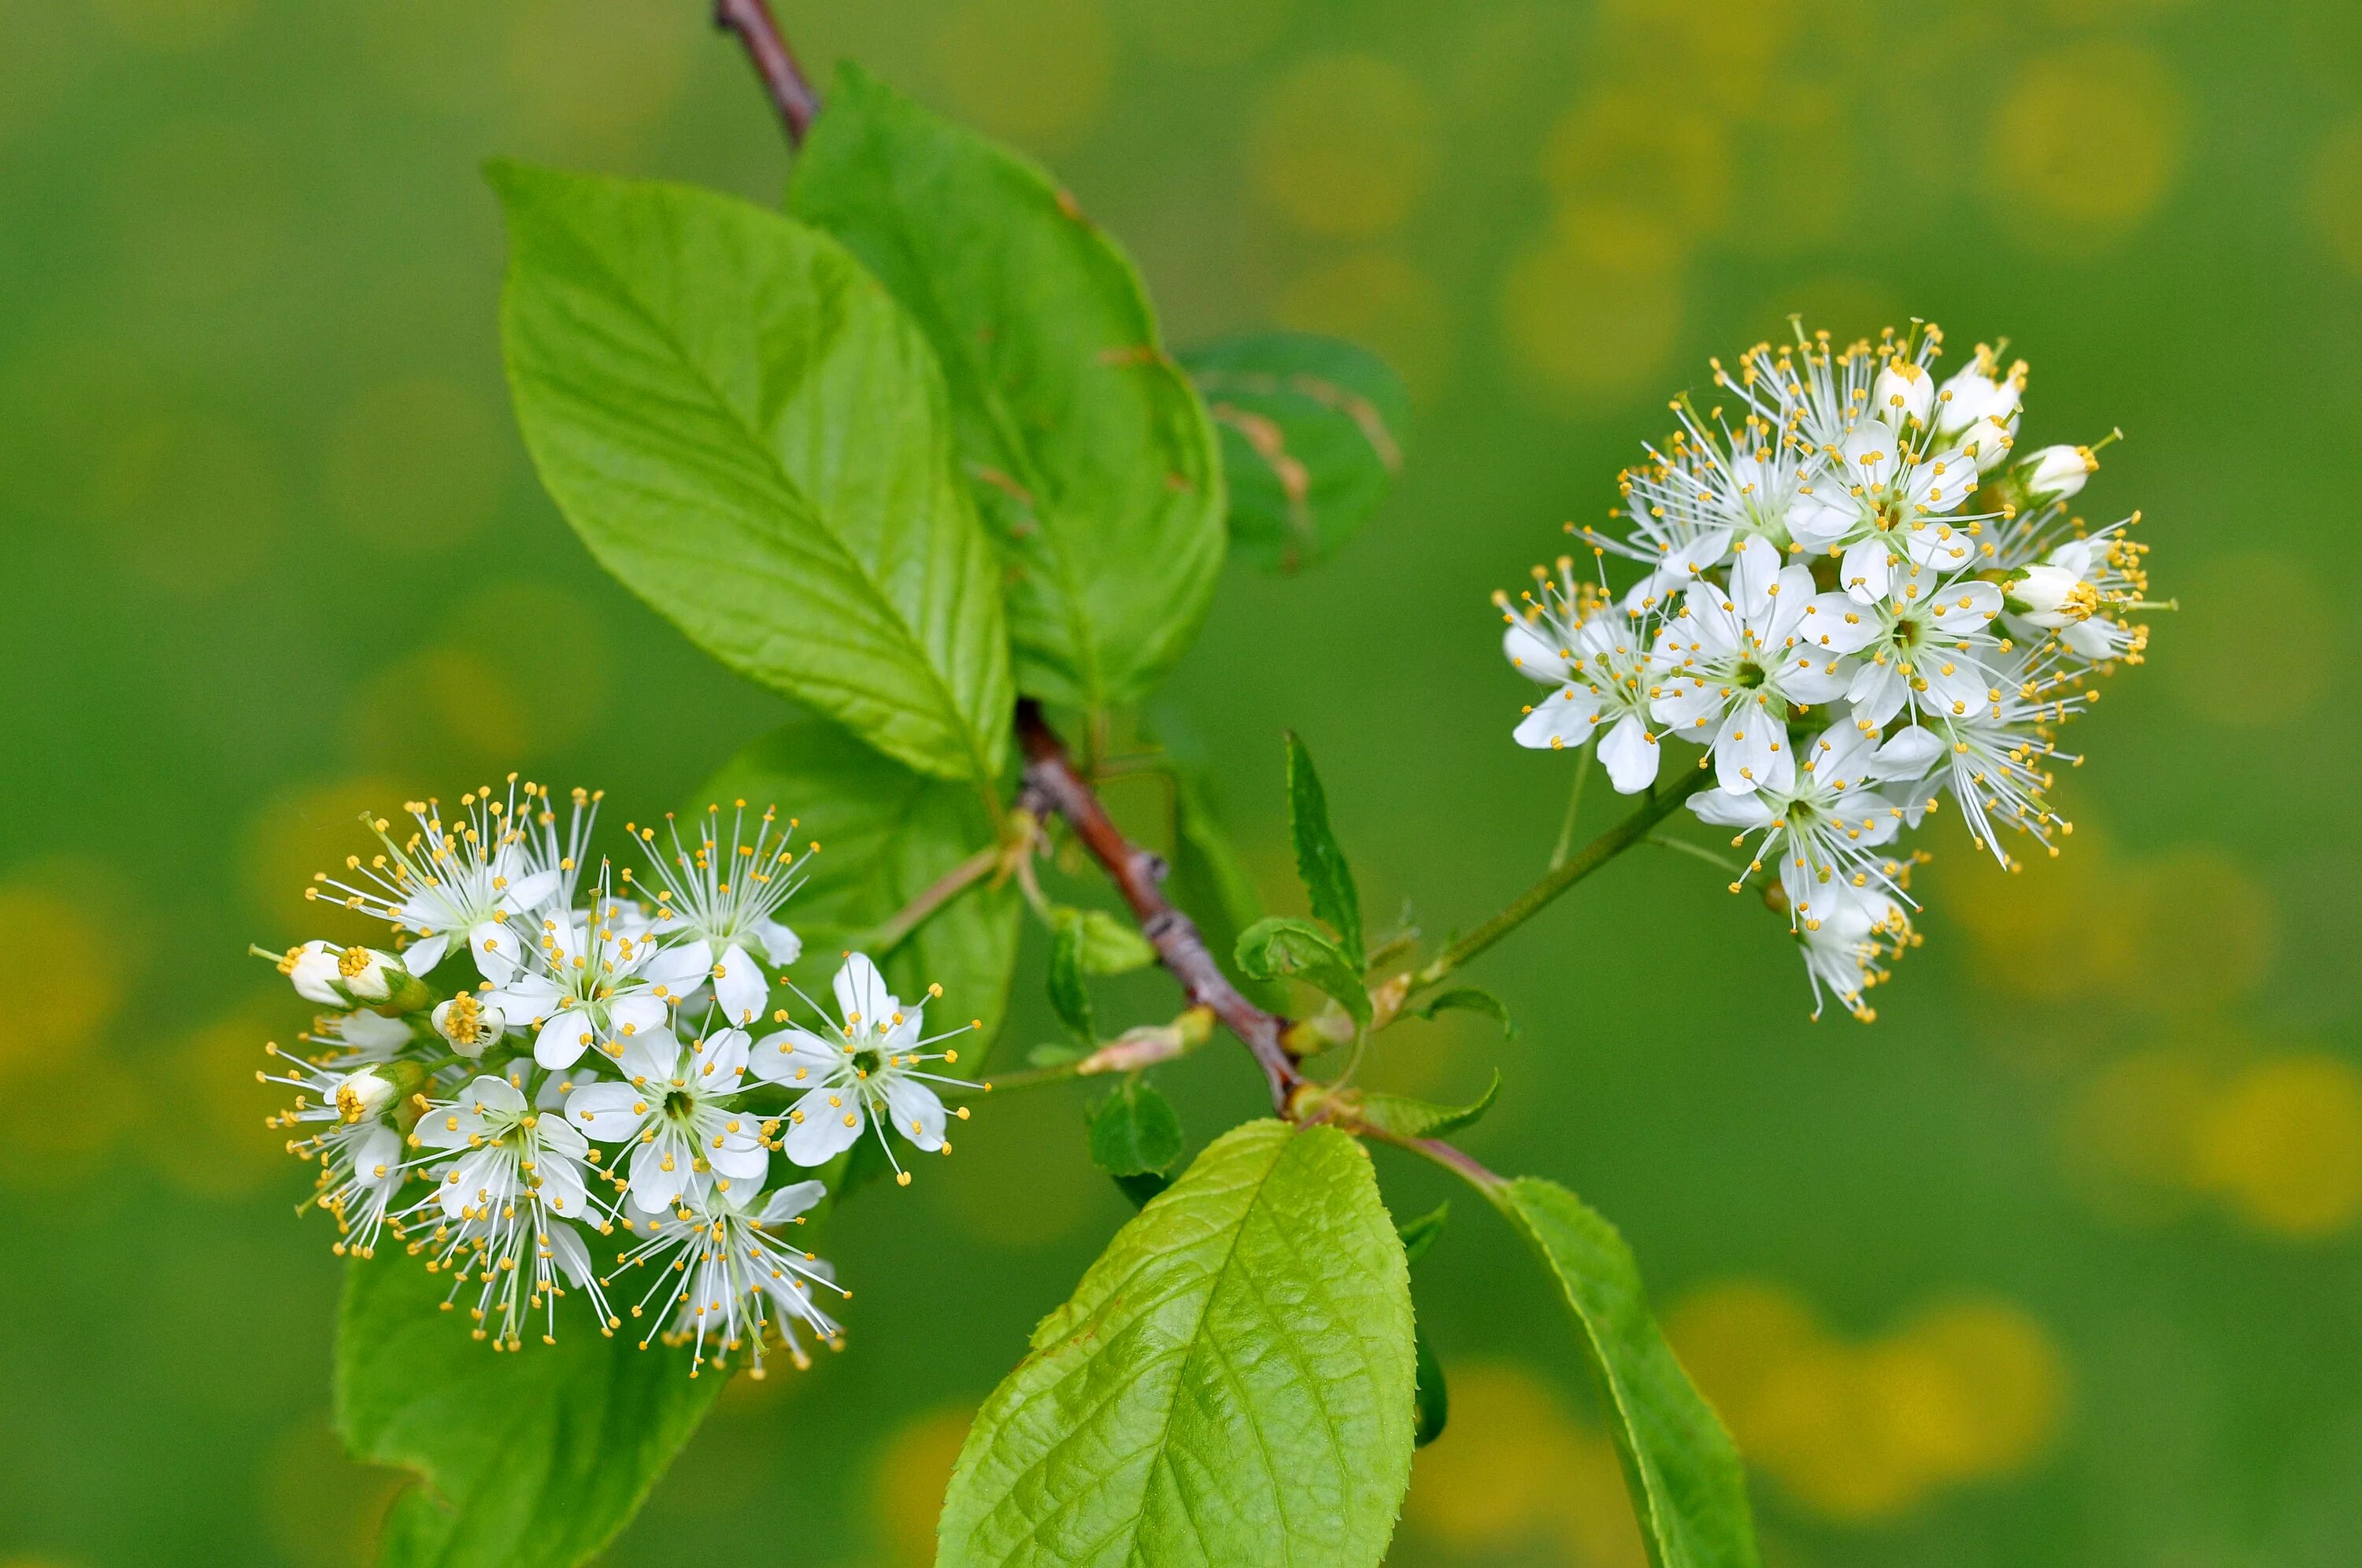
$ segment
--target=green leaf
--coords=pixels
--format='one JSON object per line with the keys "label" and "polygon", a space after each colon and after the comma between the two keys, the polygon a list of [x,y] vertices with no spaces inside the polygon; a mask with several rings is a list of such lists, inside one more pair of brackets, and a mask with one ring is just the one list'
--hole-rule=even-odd
{"label": "green leaf", "polygon": [[420,1479],[390,1513],[378,1560],[384,1568],[564,1568],[587,1561],[614,1537],[697,1425],[726,1380],[718,1375],[691,1379],[687,1353],[654,1347],[643,1353],[632,1335],[602,1336],[589,1309],[579,1299],[560,1303],[557,1342],[500,1354],[471,1338],[466,1314],[440,1310],[449,1284],[398,1254],[348,1265],[337,1337],[337,1424],[347,1447],[360,1460],[411,1469]]}
{"label": "green leaf", "polygon": [[1602,1384],[1610,1426],[1651,1562],[1658,1568],[1753,1568],[1759,1562],[1742,1468],[1736,1449],[1708,1404],[1688,1380],[1649,1311],[1633,1256],[1614,1227],[1562,1187],[1527,1176],[1487,1188],[1487,1195],[1526,1237],[1547,1267],[1583,1332],[1585,1348]]}
{"label": "green leaf", "polygon": [[1057,922],[1047,967],[1047,988],[1054,1009],[1073,1035],[1087,1045],[1096,1042],[1092,1003],[1085,980],[1082,958],[1083,923],[1079,911],[1069,911]]}
{"label": "green leaf", "polygon": [[1505,1003],[1491,993],[1477,988],[1469,987],[1447,990],[1409,1010],[1416,1016],[1431,1021],[1439,1013],[1448,1010],[1463,1010],[1482,1013],[1494,1019],[1501,1025],[1505,1038],[1514,1036],[1517,1031]]}
{"label": "green leaf", "polygon": [[[974,789],[921,776],[864,745],[845,731],[813,715],[800,714],[733,757],[693,798],[692,809],[741,800],[798,817],[798,844],[817,840],[822,848],[803,860],[807,879],[778,916],[804,937],[805,953],[792,970],[803,990],[822,998],[844,950],[855,945],[951,870],[993,843],[992,824]],[[988,877],[961,890],[889,952],[874,953],[900,998],[916,1000],[932,982],[944,986],[943,998],[929,1004],[931,1029],[980,1017],[986,1026],[962,1065],[978,1066],[1005,1018],[1021,920],[1022,904],[1013,886],[992,887]]]}
{"label": "green leaf", "polygon": [[1113,1176],[1112,1181],[1136,1211],[1174,1185],[1170,1177],[1160,1174],[1142,1174]]}
{"label": "green leaf", "polygon": [[1290,1563],[1293,1568],[1370,1568],[1383,1557],[1409,1473],[1416,1356],[1407,1269],[1363,1150],[1345,1133],[1262,1120],[1229,1132],[1120,1231],[1068,1301],[1036,1328],[1030,1354],[984,1404],[959,1457],[940,1525],[938,1568],[1069,1568],[1073,1565]]}
{"label": "green leaf", "polygon": [[1184,1134],[1176,1114],[1164,1096],[1143,1078],[1130,1077],[1089,1112],[1088,1149],[1095,1165],[1115,1176],[1165,1174],[1180,1160]]}
{"label": "green leaf", "polygon": [[1407,1264],[1415,1266],[1440,1236],[1449,1218],[1450,1203],[1446,1200],[1429,1212],[1397,1227],[1404,1246]]}
{"label": "green leaf", "polygon": [[1174,772],[1174,851],[1168,895],[1198,924],[1209,948],[1221,959],[1250,999],[1274,1012],[1284,1011],[1286,1002],[1284,989],[1267,981],[1258,981],[1237,968],[1235,952],[1239,934],[1264,917],[1261,900],[1212,804],[1210,786],[1193,770],[1185,768]]}
{"label": "green leaf", "polygon": [[1328,558],[1373,514],[1385,499],[1401,462],[1401,439],[1408,419],[1408,399],[1400,379],[1377,356],[1349,343],[1298,333],[1231,337],[1179,356],[1205,400],[1220,436],[1229,492],[1229,525],[1233,549],[1265,570],[1293,571]]}
{"label": "green leaf", "polygon": [[834,718],[911,767],[945,778],[994,778],[1005,754],[1012,690],[995,549],[955,469],[951,411],[926,342],[885,291],[828,235],[731,198],[686,187],[591,178],[499,162],[490,172],[506,210],[512,251],[502,315],[510,381],[524,434],[549,493],[602,565],[722,662]]}
{"label": "green leaf", "polygon": [[1152,309],[1132,264],[1042,170],[1008,149],[936,116],[848,64],[799,158],[787,198],[789,211],[841,237],[918,320],[944,366],[957,417],[959,450],[983,513],[1001,539],[1011,572],[1007,599],[1020,687],[1050,701],[1095,711],[1144,696],[1192,640],[1212,593],[1226,548],[1220,446],[1193,387],[1164,351]]}
{"label": "green leaf", "polygon": [[1296,978],[1308,982],[1338,1001],[1360,1026],[1366,1028],[1372,1019],[1372,1007],[1358,967],[1352,965],[1328,933],[1308,921],[1292,917],[1270,917],[1257,922],[1240,937],[1236,950],[1237,963],[1250,976],[1258,979]]}
{"label": "green leaf", "polygon": [[1308,752],[1293,731],[1286,733],[1287,773],[1291,828],[1299,876],[1308,891],[1313,913],[1340,934],[1343,955],[1358,975],[1366,967],[1360,900],[1351,867],[1331,829],[1324,793]]}
{"label": "green leaf", "polygon": [[1440,1136],[1472,1125],[1487,1111],[1502,1088],[1503,1078],[1496,1068],[1484,1094],[1474,1102],[1462,1106],[1447,1106],[1378,1091],[1364,1091],[1360,1097],[1359,1111],[1363,1120],[1396,1136],[1410,1138]]}
{"label": "green leaf", "polygon": [[1443,1369],[1421,1325],[1415,1332],[1415,1447],[1425,1447],[1442,1434],[1449,1419],[1449,1395]]}
{"label": "green leaf", "polygon": [[1065,911],[1075,917],[1078,930],[1078,959],[1084,973],[1095,976],[1109,977],[1133,972],[1157,962],[1157,951],[1133,926],[1121,918],[1100,909]]}

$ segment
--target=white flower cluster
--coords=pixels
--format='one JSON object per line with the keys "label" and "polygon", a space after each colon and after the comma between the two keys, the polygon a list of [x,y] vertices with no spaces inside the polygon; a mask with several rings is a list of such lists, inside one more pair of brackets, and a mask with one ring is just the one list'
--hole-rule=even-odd
{"label": "white flower cluster", "polygon": [[[1679,430],[1621,479],[1618,531],[1574,530],[1592,546],[1596,580],[1581,580],[1565,557],[1515,603],[1503,594],[1507,655],[1521,672],[1556,690],[1526,711],[1514,737],[1529,748],[1577,749],[1597,734],[1599,761],[1621,793],[1654,788],[1669,740],[1701,745],[1716,783],[1687,802],[1704,822],[1735,828],[1749,856],[1732,890],[1774,866],[1768,900],[1785,908],[1802,946],[1817,1005],[1825,987],[1860,1018],[1887,960],[1915,943],[1907,873],[1923,856],[1895,847],[1949,793],[1976,843],[2015,869],[2003,831],[2028,834],[2057,855],[2056,837],[2072,831],[2047,801],[2058,750],[2057,730],[2097,700],[2094,679],[2141,660],[2147,630],[2130,618],[2152,605],[2131,517],[2094,530],[2069,508],[2098,465],[2094,447],[2015,451],[2027,368],[1980,345],[1971,362],[1939,381],[1940,331],[1930,326],[1838,348],[1826,334],[1749,349],[1733,371],[1714,361],[1714,405],[1676,399]],[[1639,580],[1618,591],[1606,580],[1610,560],[1632,564]]]}
{"label": "white flower cluster", "polygon": [[798,959],[801,942],[776,915],[801,881],[803,867],[775,814],[709,811],[693,831],[630,829],[648,878],[588,858],[600,797],[577,790],[563,818],[546,789],[511,777],[505,792],[470,791],[448,818],[435,801],[413,802],[402,838],[386,819],[367,819],[382,849],[306,889],[390,923],[394,951],[310,942],[272,958],[304,998],[326,1009],[296,1053],[268,1047],[296,1102],[271,1124],[291,1130],[290,1152],[320,1164],[315,1201],[337,1220],[337,1252],[368,1257],[389,1231],[452,1283],[445,1308],[467,1307],[479,1338],[514,1351],[531,1320],[554,1340],[561,1297],[587,1298],[604,1334],[622,1327],[620,1279],[643,1267],[650,1282],[628,1311],[653,1318],[642,1341],[692,1345],[691,1375],[745,1347],[759,1375],[767,1340],[808,1365],[798,1325],[833,1347],[842,1331],[815,1297],[847,1297],[826,1263],[780,1239],[825,1193],[815,1179],[769,1187],[775,1152],[797,1167],[824,1165],[871,1130],[904,1184],[886,1127],[920,1150],[946,1153],[946,1108],[929,1082],[959,1083],[927,1069],[958,1055],[923,1034],[923,1004],[901,1002],[867,955],[848,953],[834,977],[833,1011],[780,979],[817,1017],[809,1030],[776,1008],[759,1038],[775,972]]}

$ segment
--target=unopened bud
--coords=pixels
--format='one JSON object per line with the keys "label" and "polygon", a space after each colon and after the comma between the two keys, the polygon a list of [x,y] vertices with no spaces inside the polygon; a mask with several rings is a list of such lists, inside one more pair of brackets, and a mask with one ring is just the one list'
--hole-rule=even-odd
{"label": "unopened bud", "polygon": [[338,977],[347,992],[357,1000],[372,1003],[385,1001],[392,993],[394,974],[407,975],[407,971],[392,956],[359,945],[345,948],[335,956]]}
{"label": "unopened bud", "polygon": [[1890,362],[1877,376],[1871,397],[1872,411],[1891,426],[1899,430],[1908,424],[1925,425],[1935,401],[1935,387],[1932,376],[1921,366],[1903,359]]}
{"label": "unopened bud", "polygon": [[389,1078],[374,1068],[364,1068],[348,1075],[336,1089],[335,1101],[340,1119],[347,1125],[381,1116],[397,1099],[397,1088]]}
{"label": "unopened bud", "polygon": [[281,973],[286,974],[301,997],[319,1004],[340,1009],[349,1006],[349,998],[341,986],[338,955],[324,942],[313,941],[289,951],[278,963]]}
{"label": "unopened bud", "polygon": [[2102,606],[2096,589],[2070,569],[2052,564],[2036,564],[2014,573],[2006,588],[2005,608],[2036,625],[2048,629],[2059,629],[2088,619]]}
{"label": "unopened bud", "polygon": [[434,1027],[459,1055],[471,1059],[480,1058],[487,1047],[501,1035],[505,1027],[505,1017],[498,1007],[480,1001],[474,994],[464,992],[436,1006],[430,1016]]}
{"label": "unopened bud", "polygon": [[2018,464],[2016,470],[2022,476],[2026,491],[2037,502],[2069,499],[2080,491],[2100,463],[2089,447],[2057,445],[2039,449]]}
{"label": "unopened bud", "polygon": [[2014,436],[2007,426],[1990,416],[1983,416],[1971,423],[1959,436],[1959,448],[1975,462],[1981,475],[1991,472],[2005,459],[2014,443]]}

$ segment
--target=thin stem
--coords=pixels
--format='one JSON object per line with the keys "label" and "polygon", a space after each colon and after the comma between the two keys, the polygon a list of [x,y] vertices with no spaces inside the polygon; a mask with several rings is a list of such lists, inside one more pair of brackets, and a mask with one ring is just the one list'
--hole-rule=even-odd
{"label": "thin stem", "polygon": [[1194,922],[1165,898],[1159,886],[1167,869],[1162,858],[1130,842],[1115,825],[1034,701],[1022,698],[1016,708],[1015,726],[1025,759],[1022,794],[1037,816],[1061,815],[1121,892],[1152,945],[1193,1007],[1205,1007],[1247,1046],[1266,1076],[1275,1106],[1285,1112],[1292,1092],[1303,1080],[1281,1042],[1288,1021],[1250,1002],[1225,977]]}
{"label": "thin stem", "polygon": [[1007,851],[997,845],[978,852],[948,871],[911,900],[903,909],[867,933],[866,946],[879,956],[896,947],[919,926],[958,894],[1002,864]]}
{"label": "thin stem", "polygon": [[1410,1138],[1389,1132],[1356,1119],[1351,1128],[1360,1134],[1413,1153],[1457,1175],[1488,1194],[1507,1185],[1507,1179],[1494,1172],[1463,1150],[1442,1140],[1431,1138]]}
{"label": "thin stem", "polygon": [[1577,883],[1650,834],[1650,830],[1688,799],[1678,778],[1672,785],[1659,785],[1628,817],[1593,840],[1581,852],[1554,868],[1489,920],[1443,950],[1434,960],[1410,977],[1405,996],[1436,984],[1511,933]]}
{"label": "thin stem", "polygon": [[1698,845],[1661,834],[1650,833],[1645,841],[1653,845],[1691,856],[1734,876],[1744,875],[1745,868],[1730,859]]}
{"label": "thin stem", "polygon": [[1581,751],[1561,831],[1548,867],[1554,871],[1563,866],[1571,854],[1581,804],[1595,755],[1595,747],[1586,745]]}
{"label": "thin stem", "polygon": [[790,146],[800,148],[821,105],[769,9],[766,0],[715,0],[713,21],[717,28],[735,35],[744,47],[781,120]]}

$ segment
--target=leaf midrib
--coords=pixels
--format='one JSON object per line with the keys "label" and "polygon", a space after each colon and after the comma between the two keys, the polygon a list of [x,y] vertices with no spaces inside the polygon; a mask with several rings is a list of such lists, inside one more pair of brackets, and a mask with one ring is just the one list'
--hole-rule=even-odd
{"label": "leaf midrib", "polygon": [[967,749],[973,778],[985,780],[991,777],[978,736],[922,640],[885,590],[841,536],[829,513],[804,492],[761,433],[703,370],[665,322],[607,262],[600,251],[566,222],[548,224],[548,231],[562,237],[581,255],[657,337],[754,449],[785,492],[819,524],[819,531],[892,627],[907,643]]}

